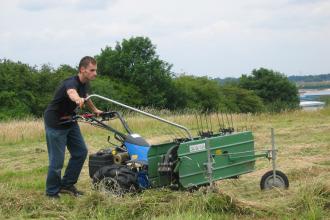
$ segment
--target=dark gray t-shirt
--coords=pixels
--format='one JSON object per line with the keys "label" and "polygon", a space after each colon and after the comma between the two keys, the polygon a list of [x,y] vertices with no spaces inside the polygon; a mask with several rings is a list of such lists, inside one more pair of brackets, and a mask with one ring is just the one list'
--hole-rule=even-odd
{"label": "dark gray t-shirt", "polygon": [[74,110],[78,107],[75,102],[74,102],[68,97],[67,92],[68,89],[75,89],[78,93],[81,98],[86,98],[89,86],[88,82],[84,84],[80,82],[78,75],[65,79],[60,85],[55,92],[54,98],[50,103],[45,111],[44,117],[45,119],[45,124],[49,127],[59,129],[65,129],[70,127],[73,123],[59,124],[61,122],[60,118],[64,116],[72,116],[76,114]]}

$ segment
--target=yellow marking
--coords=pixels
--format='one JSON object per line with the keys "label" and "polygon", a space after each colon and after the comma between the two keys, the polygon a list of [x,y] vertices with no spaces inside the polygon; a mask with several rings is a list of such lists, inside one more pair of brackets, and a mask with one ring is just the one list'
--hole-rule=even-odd
{"label": "yellow marking", "polygon": [[138,157],[138,155],[132,155],[132,159],[137,159]]}
{"label": "yellow marking", "polygon": [[221,155],[222,153],[221,149],[217,149],[215,152],[216,155]]}

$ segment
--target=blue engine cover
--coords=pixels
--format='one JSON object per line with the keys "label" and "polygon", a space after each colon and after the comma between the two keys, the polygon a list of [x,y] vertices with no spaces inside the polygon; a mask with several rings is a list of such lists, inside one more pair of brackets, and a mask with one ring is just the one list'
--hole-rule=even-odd
{"label": "blue engine cover", "polygon": [[126,142],[124,143],[127,149],[128,153],[130,156],[132,161],[142,162],[144,164],[148,164],[148,152],[150,148],[149,146],[141,146],[133,144]]}
{"label": "blue engine cover", "polygon": [[128,134],[125,139],[124,144],[126,147],[132,161],[134,161],[145,164],[148,164],[148,152],[150,148],[150,147],[149,143],[144,140],[140,135],[136,134]]}

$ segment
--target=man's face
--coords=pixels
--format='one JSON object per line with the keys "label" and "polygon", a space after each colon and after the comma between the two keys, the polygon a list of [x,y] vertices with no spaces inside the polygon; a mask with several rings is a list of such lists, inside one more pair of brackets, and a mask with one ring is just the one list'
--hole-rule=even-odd
{"label": "man's face", "polygon": [[86,78],[88,80],[94,80],[96,78],[97,74],[96,69],[97,71],[97,67],[96,63],[95,65],[91,63],[90,62],[86,68],[84,67],[81,68],[81,72],[85,79]]}

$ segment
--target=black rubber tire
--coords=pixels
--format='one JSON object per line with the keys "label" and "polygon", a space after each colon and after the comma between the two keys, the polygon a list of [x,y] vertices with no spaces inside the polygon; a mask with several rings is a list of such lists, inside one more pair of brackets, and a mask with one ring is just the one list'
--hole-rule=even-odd
{"label": "black rubber tire", "polygon": [[[105,166],[101,168],[94,174],[93,179],[93,183],[96,188],[100,188],[99,186],[103,181],[103,187],[108,191],[114,194],[122,194],[130,192],[135,192],[139,190],[139,188],[137,180],[137,174],[126,166],[125,165],[121,165],[113,164],[114,165]],[[106,181],[106,183],[104,186],[104,181]]]}
{"label": "black rubber tire", "polygon": [[277,187],[287,189],[289,186],[289,181],[287,176],[282,172],[278,170],[276,170],[276,175],[277,185],[274,186],[272,183],[273,175],[273,170],[270,170],[263,175],[260,182],[260,186],[261,190],[271,189],[273,187]]}

